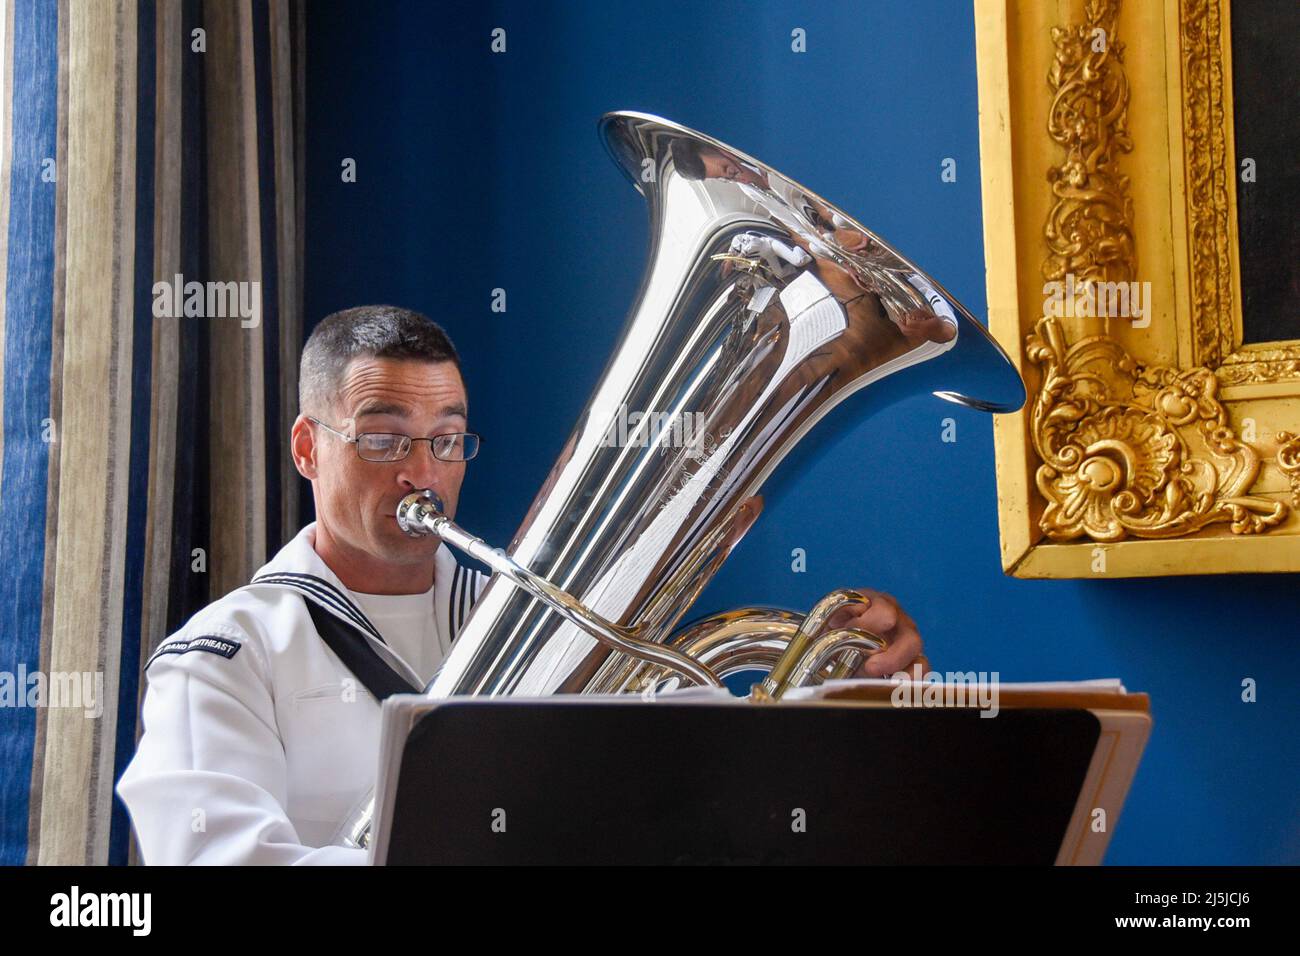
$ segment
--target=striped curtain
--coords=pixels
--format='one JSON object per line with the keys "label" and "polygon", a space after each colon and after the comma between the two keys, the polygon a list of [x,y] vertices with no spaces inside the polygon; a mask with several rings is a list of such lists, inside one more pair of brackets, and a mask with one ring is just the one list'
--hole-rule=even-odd
{"label": "striped curtain", "polygon": [[[0,568],[0,864],[126,863],[131,857],[129,822],[111,789],[136,747],[143,661],[160,641],[203,605],[247,581],[254,569],[296,531],[300,482],[289,457],[287,435],[296,410],[296,364],[302,341],[302,6],[290,0],[0,0],[0,151]],[[206,293],[189,313],[157,284],[183,290],[241,289],[257,315],[220,317]]]}

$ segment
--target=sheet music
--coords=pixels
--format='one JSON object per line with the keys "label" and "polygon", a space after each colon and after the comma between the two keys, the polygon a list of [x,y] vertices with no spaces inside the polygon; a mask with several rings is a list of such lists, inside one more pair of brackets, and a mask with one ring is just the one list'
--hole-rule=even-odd
{"label": "sheet music", "polygon": [[[1065,691],[1086,691],[1092,693],[1104,693],[1123,694],[1127,692],[1119,678],[1105,678],[1074,681],[1018,682],[997,681],[998,692],[1010,691],[1036,693],[1059,693]],[[891,678],[834,679],[812,687],[793,688],[786,692],[782,699],[787,701],[796,700],[818,700],[828,692],[851,687],[871,687],[894,688],[898,683]],[[969,685],[976,682],[965,682]]]}

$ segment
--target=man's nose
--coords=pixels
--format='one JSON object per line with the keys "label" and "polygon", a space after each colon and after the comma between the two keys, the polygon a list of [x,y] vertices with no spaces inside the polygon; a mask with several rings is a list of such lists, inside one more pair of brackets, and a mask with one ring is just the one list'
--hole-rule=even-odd
{"label": "man's nose", "polygon": [[432,488],[443,466],[442,462],[433,455],[431,443],[423,441],[417,441],[412,443],[408,456],[402,460],[399,475],[399,481],[413,490]]}

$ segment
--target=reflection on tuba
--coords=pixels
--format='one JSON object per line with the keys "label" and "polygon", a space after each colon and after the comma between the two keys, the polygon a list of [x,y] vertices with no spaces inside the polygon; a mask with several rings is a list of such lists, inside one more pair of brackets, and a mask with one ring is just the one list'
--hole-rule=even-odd
{"label": "reflection on tuba", "polygon": [[[649,266],[616,351],[508,550],[494,550],[448,520],[432,495],[416,493],[405,501],[398,517],[409,534],[435,534],[496,571],[426,692],[430,697],[650,691],[669,684],[719,684],[730,674],[759,669],[768,673],[751,691],[752,699],[778,699],[787,689],[849,674],[884,642],[861,630],[827,628],[837,609],[867,600],[852,589],[833,591],[806,615],[765,607],[743,608],[674,628],[762,510],[762,485],[805,435],[835,407],[861,391],[877,407],[924,389],[952,402],[993,412],[1012,412],[1023,405],[1025,388],[1013,365],[980,325],[941,286],[874,234],[824,200],[756,160],[695,131],[647,114],[620,112],[603,116],[599,130],[612,156],[648,202],[651,222]],[[347,824],[348,842],[366,845],[369,813]]]}

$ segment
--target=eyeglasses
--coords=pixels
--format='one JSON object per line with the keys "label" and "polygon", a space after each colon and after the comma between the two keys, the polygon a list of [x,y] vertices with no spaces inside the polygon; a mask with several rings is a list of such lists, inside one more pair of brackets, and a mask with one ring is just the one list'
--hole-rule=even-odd
{"label": "eyeglasses", "polygon": [[456,462],[472,460],[478,453],[482,439],[480,435],[468,432],[448,433],[425,438],[414,438],[405,434],[383,433],[363,433],[352,438],[314,418],[308,417],[310,421],[347,442],[355,445],[358,456],[364,460],[375,462],[394,462],[408,458],[413,442],[428,441],[435,459]]}

